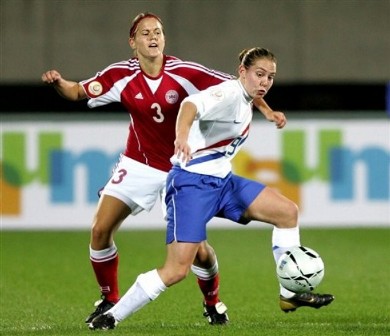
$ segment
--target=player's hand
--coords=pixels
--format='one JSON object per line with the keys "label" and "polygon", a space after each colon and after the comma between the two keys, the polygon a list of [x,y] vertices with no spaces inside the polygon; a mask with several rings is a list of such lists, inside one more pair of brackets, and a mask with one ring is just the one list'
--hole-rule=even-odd
{"label": "player's hand", "polygon": [[286,124],[287,123],[287,119],[284,113],[279,111],[274,111],[268,115],[267,116],[267,120],[268,120],[275,123],[276,127],[279,129],[283,128]]}
{"label": "player's hand", "polygon": [[44,83],[49,84],[55,84],[61,81],[62,80],[62,76],[61,75],[58,71],[54,70],[50,70],[42,74],[41,78]]}
{"label": "player's hand", "polygon": [[191,155],[191,149],[187,142],[187,141],[176,138],[174,142],[174,153],[179,160],[184,163],[186,163],[191,160],[192,156]]}

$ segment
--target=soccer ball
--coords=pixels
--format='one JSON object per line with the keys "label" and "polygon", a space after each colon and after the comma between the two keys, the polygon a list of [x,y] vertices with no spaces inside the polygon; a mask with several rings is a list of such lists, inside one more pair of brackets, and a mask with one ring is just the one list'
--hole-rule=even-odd
{"label": "soccer ball", "polygon": [[324,276],[324,264],[322,259],[318,253],[312,249],[302,246],[297,246],[282,254],[277,263],[276,273],[279,283],[285,288],[295,293],[310,292],[320,284]]}

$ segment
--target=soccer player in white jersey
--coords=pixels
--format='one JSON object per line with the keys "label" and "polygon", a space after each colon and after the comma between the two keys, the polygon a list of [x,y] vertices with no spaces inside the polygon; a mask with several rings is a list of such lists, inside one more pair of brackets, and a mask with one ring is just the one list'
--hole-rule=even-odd
{"label": "soccer player in white jersey", "polygon": [[[114,240],[114,235],[128,215],[136,215],[143,210],[150,211],[159,197],[163,197],[167,173],[171,167],[170,158],[174,149],[175,123],[181,101],[189,95],[232,78],[232,76],[221,72],[209,69],[197,63],[183,61],[175,57],[164,54],[165,36],[161,19],[153,13],[140,13],[133,21],[130,29],[129,44],[135,56],[130,59],[110,65],[91,78],[79,83],[64,79],[57,70],[49,70],[42,75],[43,82],[52,85],[61,96],[72,101],[87,99],[90,108],[120,102],[130,114],[129,132],[125,149],[110,179],[102,191],[92,225],[90,243],[90,260],[101,292],[102,300],[96,303],[96,309],[84,321],[89,324],[93,318],[111,308],[120,298],[117,274],[118,270],[119,256]],[[217,259],[211,246],[206,241],[201,243],[194,260],[192,268],[204,297],[206,314],[210,323],[224,324],[227,320],[226,313],[219,314],[214,307],[218,302],[219,276]],[[256,101],[256,105],[268,120],[284,119],[282,112],[272,111],[262,98]]]}
{"label": "soccer player in white jersey", "polygon": [[[207,240],[206,225],[214,216],[226,218],[238,223],[247,224],[253,220],[274,224],[272,246],[275,262],[289,248],[300,245],[297,205],[273,189],[258,182],[241,177],[232,173],[231,162],[248,136],[252,115],[252,99],[264,97],[273,84],[276,71],[276,59],[271,52],[263,48],[253,48],[240,52],[239,78],[227,81],[185,98],[182,103],[177,117],[175,147],[171,160],[173,166],[168,175],[166,188],[167,222],[167,254],[164,266],[139,275],[132,286],[116,305],[107,312],[93,319],[90,325],[90,329],[112,329],[121,321],[158,297],[160,293],[185,278],[201,244]],[[287,313],[303,306],[318,308],[329,304],[335,299],[332,294],[294,293],[280,287],[280,308]],[[278,128],[284,127],[285,120],[275,120]],[[225,305],[221,302],[216,305],[217,310],[225,311]]]}

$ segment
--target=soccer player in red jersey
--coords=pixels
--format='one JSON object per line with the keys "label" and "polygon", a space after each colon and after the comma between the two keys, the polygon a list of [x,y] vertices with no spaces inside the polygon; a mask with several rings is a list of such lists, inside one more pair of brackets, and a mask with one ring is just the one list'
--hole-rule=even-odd
{"label": "soccer player in red jersey", "polygon": [[[90,323],[93,318],[107,311],[120,299],[117,275],[119,258],[114,236],[122,223],[129,215],[136,215],[143,210],[150,211],[159,197],[163,200],[167,175],[171,167],[170,158],[174,149],[176,117],[182,100],[189,95],[232,78],[232,76],[218,71],[212,70],[193,62],[183,61],[175,57],[164,54],[165,38],[162,20],[153,13],[141,13],[135,17],[130,29],[129,44],[134,53],[133,58],[110,65],[91,78],[78,83],[64,78],[57,70],[49,70],[42,75],[42,82],[52,85],[63,98],[73,101],[88,99],[88,106],[92,108],[112,103],[121,103],[130,114],[129,130],[126,147],[115,168],[111,178],[102,190],[92,225],[90,243],[90,260],[100,288],[102,300],[97,301],[95,311],[86,318],[85,323]],[[196,276],[200,288],[204,296],[204,313],[210,324],[224,324],[228,322],[227,308],[219,299],[219,282],[218,263],[213,247],[204,241],[199,248],[191,269]],[[279,118],[281,123],[285,123],[284,114],[271,110],[263,99],[258,99],[253,103],[264,115],[266,119],[274,121]]]}

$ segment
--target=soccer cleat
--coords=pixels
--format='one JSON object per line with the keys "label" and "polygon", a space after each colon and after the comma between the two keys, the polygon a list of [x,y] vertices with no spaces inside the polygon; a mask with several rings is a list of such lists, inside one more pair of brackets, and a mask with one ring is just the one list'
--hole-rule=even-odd
{"label": "soccer cleat", "polygon": [[85,319],[85,323],[91,323],[92,320],[96,317],[104,313],[114,306],[114,303],[110,302],[104,298],[101,300],[96,301],[94,305],[96,308],[94,312],[93,312]]}
{"label": "soccer cleat", "polygon": [[108,314],[102,314],[95,317],[89,324],[89,329],[92,330],[98,330],[96,329],[105,330],[113,329],[117,326],[117,322],[111,313],[106,313]]}
{"label": "soccer cleat", "polygon": [[205,303],[203,303],[204,311],[203,316],[207,318],[209,324],[214,325],[218,324],[219,325],[223,325],[228,323],[229,319],[227,313],[227,309],[226,305],[222,302],[218,302],[216,305],[210,306]]}
{"label": "soccer cleat", "polygon": [[286,313],[295,311],[297,308],[306,306],[318,309],[331,303],[335,298],[332,294],[325,294],[303,293],[299,293],[294,295],[294,296],[290,298],[286,298],[280,295],[280,308]]}

